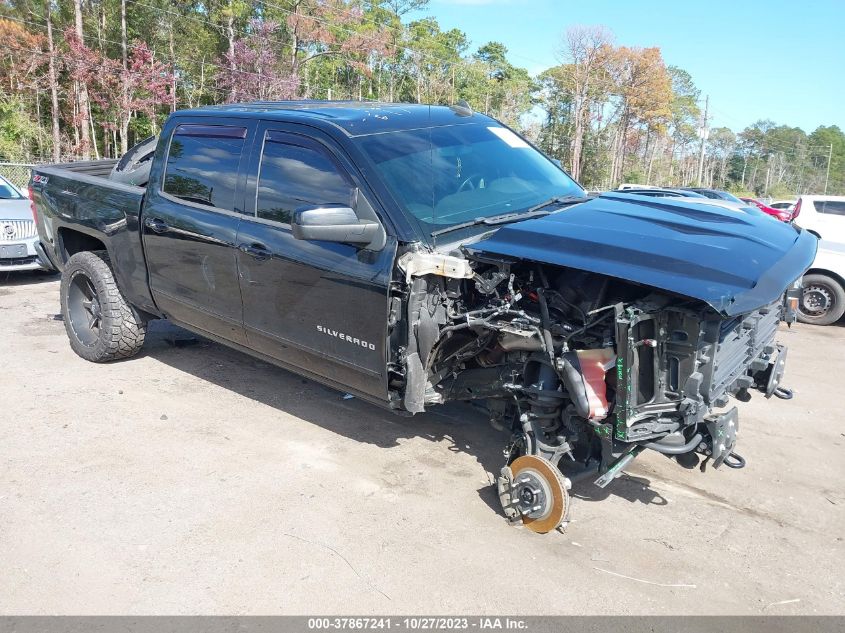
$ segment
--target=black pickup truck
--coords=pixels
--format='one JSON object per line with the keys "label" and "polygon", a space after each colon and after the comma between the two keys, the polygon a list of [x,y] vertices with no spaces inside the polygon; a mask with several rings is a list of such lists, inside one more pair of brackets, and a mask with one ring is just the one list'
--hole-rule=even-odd
{"label": "black pickup truck", "polygon": [[506,516],[542,533],[566,521],[571,480],[593,472],[604,487],[642,450],[660,451],[688,468],[704,460],[737,468],[745,464],[735,449],[738,419],[729,399],[747,400],[753,390],[782,397],[792,395],[780,385],[787,350],[775,340],[780,321],[794,321],[802,276],[814,258],[817,240],[807,232],[754,212],[700,204],[691,199],[606,194],[591,199],[559,166],[510,129],[465,107],[315,102],[257,103],[179,111],[168,117],[152,155],[145,188],[108,178],[115,161],[82,162],[35,168],[31,182],[42,251],[62,273],[61,308],[72,347],[82,357],[95,363],[134,355],[142,346],[147,321],[164,317],[189,330],[398,412],[417,413],[449,400],[483,401],[494,427],[506,432],[505,465],[496,485]]}

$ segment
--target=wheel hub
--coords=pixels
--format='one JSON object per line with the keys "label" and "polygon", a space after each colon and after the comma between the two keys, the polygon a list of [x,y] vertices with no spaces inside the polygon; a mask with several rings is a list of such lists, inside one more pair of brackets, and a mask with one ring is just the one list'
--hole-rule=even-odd
{"label": "wheel hub", "polygon": [[564,522],[569,508],[569,498],[566,481],[557,468],[547,460],[537,456],[528,455],[517,458],[509,467],[504,468],[498,482],[499,497],[506,515],[513,523],[520,522],[531,530],[540,533],[544,533],[554,530]]}
{"label": "wheel hub", "polygon": [[98,294],[93,282],[85,274],[79,273],[73,277],[68,294],[68,315],[71,327],[79,341],[84,345],[91,346],[95,344],[99,336],[99,332],[103,316]]}
{"label": "wheel hub", "polygon": [[547,509],[547,493],[544,484],[535,473],[528,471],[523,471],[518,480],[514,484],[514,494],[520,513],[523,517],[536,518],[540,518],[540,513]]}
{"label": "wheel hub", "polygon": [[822,313],[828,310],[832,303],[832,296],[828,289],[816,285],[805,288],[802,299],[802,308],[809,314],[817,314]]}
{"label": "wheel hub", "polygon": [[87,302],[83,302],[83,307],[89,316],[88,323],[90,329],[94,330],[98,328],[101,320],[101,308],[96,294]]}

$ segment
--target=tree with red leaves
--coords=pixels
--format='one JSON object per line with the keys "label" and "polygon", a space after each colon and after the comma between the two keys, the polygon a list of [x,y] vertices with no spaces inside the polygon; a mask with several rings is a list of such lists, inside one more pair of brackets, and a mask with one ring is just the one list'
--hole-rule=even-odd
{"label": "tree with red leaves", "polygon": [[[368,76],[372,73],[372,58],[387,54],[389,47],[389,36],[386,31],[366,19],[360,8],[349,4],[344,0],[298,0],[286,20],[285,30],[275,21],[254,19],[249,24],[249,33],[233,41],[232,49],[223,54],[219,67],[218,79],[220,87],[227,92],[229,101],[240,101],[295,98],[302,95],[301,80],[307,63],[326,56],[336,56],[346,66]],[[282,41],[282,35],[287,35],[288,41]],[[288,55],[281,54],[286,48]]]}
{"label": "tree with red leaves", "polygon": [[112,59],[80,42],[74,31],[69,29],[64,35],[69,48],[68,65],[73,79],[86,86],[90,97],[103,113],[102,128],[109,131],[118,131],[122,140],[128,139],[129,124],[133,116],[138,113],[145,114],[155,124],[156,111],[159,105],[167,101],[172,80],[171,67],[156,60],[146,43],[136,41],[131,46],[127,67],[123,67],[121,60]]}
{"label": "tree with red leaves", "polygon": [[291,99],[296,95],[299,82],[297,76],[284,67],[276,48],[275,35],[279,29],[279,24],[272,21],[253,20],[250,24],[250,35],[234,41],[232,51],[227,51],[223,56],[224,61],[220,68],[219,81],[221,88],[227,91],[230,101],[235,102],[257,100],[268,100]]}

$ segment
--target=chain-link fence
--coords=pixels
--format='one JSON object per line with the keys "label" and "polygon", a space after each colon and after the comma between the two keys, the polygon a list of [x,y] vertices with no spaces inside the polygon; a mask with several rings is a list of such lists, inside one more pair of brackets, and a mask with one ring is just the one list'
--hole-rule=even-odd
{"label": "chain-link fence", "polygon": [[[44,165],[55,164],[55,161],[50,158],[42,157],[44,158],[35,157],[29,162],[24,163],[8,162],[0,160],[0,175],[13,184],[25,191],[29,184],[32,168],[38,165]],[[67,156],[62,156],[59,161],[61,163],[81,160],[80,156],[72,155]]]}
{"label": "chain-link fence", "polygon": [[0,176],[1,176],[19,188],[25,190],[29,183],[31,170],[35,165],[30,163],[10,163],[0,162]]}

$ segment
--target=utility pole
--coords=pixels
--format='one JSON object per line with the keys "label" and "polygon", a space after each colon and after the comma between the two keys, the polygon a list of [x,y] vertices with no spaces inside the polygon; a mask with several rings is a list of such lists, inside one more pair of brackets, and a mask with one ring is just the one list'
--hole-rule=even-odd
{"label": "utility pole", "polygon": [[829,148],[829,154],[827,164],[825,184],[823,193],[826,194],[827,192],[829,178],[830,170],[832,155],[832,143],[830,143]]}
{"label": "utility pole", "polygon": [[709,106],[709,94],[705,101],[705,108],[702,126],[700,131],[701,139],[701,143],[699,161],[697,181],[699,187],[702,186],[703,169],[705,153],[705,146],[709,131],[707,127]]}

